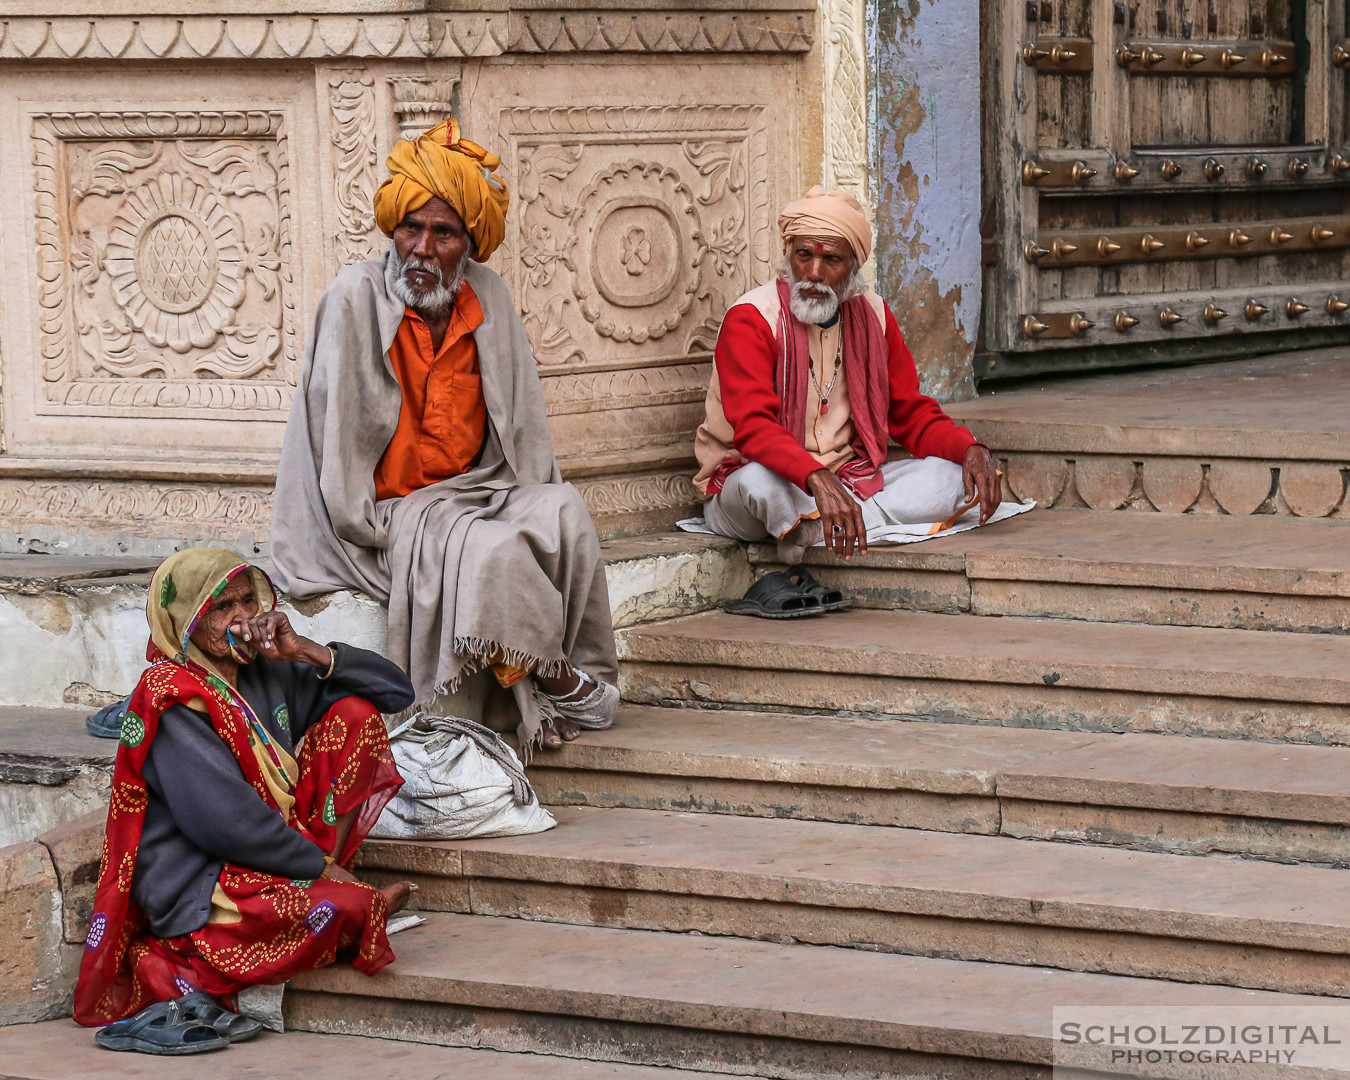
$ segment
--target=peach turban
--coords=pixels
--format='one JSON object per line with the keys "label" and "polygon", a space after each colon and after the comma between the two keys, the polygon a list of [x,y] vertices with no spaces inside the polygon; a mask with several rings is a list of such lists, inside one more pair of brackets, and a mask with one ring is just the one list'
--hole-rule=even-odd
{"label": "peach turban", "polygon": [[389,237],[404,217],[437,196],[459,213],[476,246],[476,260],[485,261],[502,242],[505,232],[505,217],[510,195],[501,180],[491,171],[499,166],[500,158],[474,143],[461,138],[458,119],[447,120],[412,141],[399,140],[385,163],[391,174],[382,184],[374,196],[375,223]]}
{"label": "peach turban", "polygon": [[838,238],[847,241],[861,264],[866,262],[872,250],[872,232],[859,201],[843,191],[829,191],[820,186],[815,186],[802,198],[787,205],[780,215],[778,223],[786,252],[790,239],[801,236]]}

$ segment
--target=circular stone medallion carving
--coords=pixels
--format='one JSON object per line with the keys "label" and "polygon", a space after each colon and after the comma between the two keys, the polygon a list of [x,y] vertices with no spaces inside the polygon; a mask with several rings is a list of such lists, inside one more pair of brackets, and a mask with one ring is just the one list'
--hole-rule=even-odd
{"label": "circular stone medallion carving", "polygon": [[591,252],[591,267],[596,288],[607,301],[621,307],[645,307],[657,304],[668,297],[678,281],[683,259],[683,243],[675,216],[669,207],[647,197],[622,197],[609,202],[600,213],[594,228]]}
{"label": "circular stone medallion carving", "polygon": [[233,325],[237,309],[244,300],[245,251],[240,227],[211,187],[179,172],[166,171],[129,192],[110,223],[104,263],[111,279],[113,295],[133,327],[157,347],[167,347],[178,353],[211,346],[223,330]]}
{"label": "circular stone medallion carving", "polygon": [[576,233],[582,238],[572,280],[579,311],[601,336],[620,342],[642,343],[662,337],[679,325],[690,309],[700,287],[702,271],[692,257],[693,236],[702,228],[693,195],[673,168],[654,162],[630,161],[599,172],[577,199]]}
{"label": "circular stone medallion carving", "polygon": [[180,314],[195,310],[206,301],[219,276],[219,260],[216,246],[203,221],[194,214],[179,207],[159,211],[145,222],[138,236],[135,260],[136,275],[141,288],[149,301],[163,312]]}

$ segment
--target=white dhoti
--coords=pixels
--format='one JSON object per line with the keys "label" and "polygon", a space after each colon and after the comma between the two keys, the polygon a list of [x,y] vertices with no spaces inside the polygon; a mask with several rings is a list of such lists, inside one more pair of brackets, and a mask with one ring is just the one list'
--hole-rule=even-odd
{"label": "white dhoti", "polygon": [[[746,541],[778,540],[784,547],[800,549],[822,538],[808,528],[790,536],[799,525],[818,516],[815,498],[759,463],[749,463],[730,474],[721,492],[705,502],[704,511],[708,527],[719,534]],[[888,527],[947,521],[970,504],[965,499],[962,466],[943,458],[930,457],[887,462],[881,469],[885,487],[871,498],[859,499],[869,542],[883,538]]]}

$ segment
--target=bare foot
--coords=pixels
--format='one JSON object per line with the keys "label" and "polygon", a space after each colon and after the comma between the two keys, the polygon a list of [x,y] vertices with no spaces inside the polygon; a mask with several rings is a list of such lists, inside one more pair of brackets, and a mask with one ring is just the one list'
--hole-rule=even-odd
{"label": "bare foot", "polygon": [[384,886],[380,890],[387,902],[387,915],[392,915],[402,910],[407,906],[413,886],[413,882],[403,881]]}
{"label": "bare foot", "polygon": [[543,720],[542,727],[541,742],[544,749],[555,750],[560,749],[564,743],[575,740],[580,735],[580,728],[573,722],[566,719],[560,718],[556,720]]}

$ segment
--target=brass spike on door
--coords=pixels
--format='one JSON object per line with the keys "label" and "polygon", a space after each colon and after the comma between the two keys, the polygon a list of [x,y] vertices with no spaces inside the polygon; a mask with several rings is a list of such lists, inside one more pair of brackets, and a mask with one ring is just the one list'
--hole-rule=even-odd
{"label": "brass spike on door", "polygon": [[1027,242],[1023,249],[1024,256],[1027,262],[1034,264],[1038,263],[1040,259],[1050,254],[1049,250],[1039,247],[1035,242]]}
{"label": "brass spike on door", "polygon": [[1027,160],[1022,167],[1022,180],[1024,185],[1033,185],[1042,179],[1051,175],[1051,170],[1032,160]]}
{"label": "brass spike on door", "polygon": [[1216,181],[1225,173],[1225,167],[1216,159],[1212,157],[1205,160],[1202,167],[1203,173],[1207,180],[1211,181]]}
{"label": "brass spike on door", "polygon": [[1090,167],[1084,162],[1080,161],[1074,161],[1071,171],[1071,177],[1074,183],[1080,185],[1085,183],[1092,178],[1098,175],[1097,170]]}
{"label": "brass spike on door", "polygon": [[1311,227],[1309,234],[1311,239],[1315,243],[1320,244],[1327,240],[1331,239],[1335,234],[1334,230],[1326,228],[1320,225],[1315,225]]}
{"label": "brass spike on door", "polygon": [[1193,67],[1204,62],[1207,58],[1204,53],[1190,46],[1185,46],[1181,51],[1178,58],[1185,68]]}
{"label": "brass spike on door", "polygon": [[1333,294],[1329,296],[1325,305],[1328,314],[1334,316],[1340,315],[1350,308],[1350,301],[1347,301]]}
{"label": "brass spike on door", "polygon": [[1181,322],[1185,321],[1185,317],[1170,308],[1164,307],[1159,311],[1159,320],[1162,326],[1169,329]]}
{"label": "brass spike on door", "polygon": [[1051,243],[1050,251],[1054,258],[1061,259],[1068,257],[1077,251],[1078,247],[1060,239],[1056,239]]}
{"label": "brass spike on door", "polygon": [[1121,250],[1121,245],[1109,239],[1109,237],[1102,237],[1096,245],[1099,256],[1104,259],[1108,258]]}
{"label": "brass spike on door", "polygon": [[1252,242],[1252,237],[1238,229],[1231,229],[1228,235],[1228,242],[1231,247],[1242,247]]}
{"label": "brass spike on door", "polygon": [[1124,162],[1119,162],[1114,166],[1113,173],[1116,180],[1123,183],[1131,180],[1139,175],[1139,170]]}
{"label": "brass spike on door", "polygon": [[1196,251],[1210,244],[1211,240],[1194,231],[1190,231],[1185,238],[1185,244],[1189,251]]}
{"label": "brass spike on door", "polygon": [[1158,170],[1164,179],[1170,181],[1175,179],[1181,175],[1182,167],[1173,160],[1169,159],[1161,163]]}
{"label": "brass spike on door", "polygon": [[1288,173],[1291,179],[1302,179],[1308,172],[1311,164],[1306,160],[1296,158],[1290,161],[1288,168]]}
{"label": "brass spike on door", "polygon": [[1219,59],[1220,64],[1225,70],[1229,70],[1236,66],[1246,62],[1247,57],[1236,52],[1231,48],[1225,48]]}
{"label": "brass spike on door", "polygon": [[1144,255],[1149,256],[1167,246],[1163,241],[1159,240],[1150,234],[1145,234],[1140,241],[1140,249]]}
{"label": "brass spike on door", "polygon": [[1139,323],[1139,319],[1132,316],[1127,312],[1122,310],[1117,313],[1114,318],[1114,323],[1115,329],[1119,332],[1124,333]]}
{"label": "brass spike on door", "polygon": [[1023,337],[1033,339],[1047,332],[1050,328],[1048,324],[1042,322],[1033,315],[1027,315],[1022,318],[1021,323],[1021,329]]}
{"label": "brass spike on door", "polygon": [[1271,48],[1267,47],[1262,50],[1260,56],[1261,64],[1267,71],[1287,63],[1290,58]]}
{"label": "brass spike on door", "polygon": [[1254,299],[1248,299],[1244,307],[1244,314],[1248,321],[1255,321],[1264,315],[1268,313],[1269,309]]}
{"label": "brass spike on door", "polygon": [[1333,65],[1342,68],[1350,68],[1350,50],[1347,49],[1344,44],[1339,44],[1332,50],[1331,57],[1331,61]]}
{"label": "brass spike on door", "polygon": [[1271,228],[1269,235],[1269,242],[1273,245],[1278,246],[1288,242],[1294,239],[1293,235],[1285,231],[1278,226]]}
{"label": "brass spike on door", "polygon": [[1328,162],[1328,169],[1334,174],[1342,174],[1350,170],[1350,160],[1340,154],[1336,154],[1331,156]]}
{"label": "brass spike on door", "polygon": [[1214,327],[1218,322],[1227,317],[1228,312],[1218,307],[1212,303],[1207,303],[1203,311],[1203,316],[1207,324]]}
{"label": "brass spike on door", "polygon": [[1290,298],[1287,302],[1285,307],[1287,316],[1291,319],[1295,319],[1309,310],[1309,306],[1296,298]]}
{"label": "brass spike on door", "polygon": [[1116,61],[1119,66],[1123,68],[1127,68],[1133,63],[1142,60],[1142,54],[1131,50],[1128,46],[1122,45],[1117,48],[1115,55]]}

